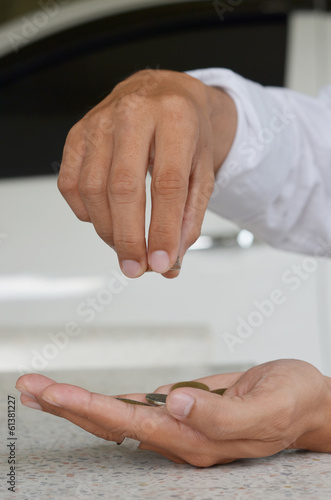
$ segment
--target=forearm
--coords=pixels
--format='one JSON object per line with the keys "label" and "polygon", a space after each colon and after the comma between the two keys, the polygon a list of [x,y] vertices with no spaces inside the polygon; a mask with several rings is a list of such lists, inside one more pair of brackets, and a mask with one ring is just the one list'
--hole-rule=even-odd
{"label": "forearm", "polygon": [[317,420],[319,424],[316,429],[310,431],[304,434],[292,444],[289,448],[296,449],[303,449],[311,451],[320,452],[331,453],[331,377],[325,377],[324,376],[327,388],[325,395],[325,401],[318,413]]}

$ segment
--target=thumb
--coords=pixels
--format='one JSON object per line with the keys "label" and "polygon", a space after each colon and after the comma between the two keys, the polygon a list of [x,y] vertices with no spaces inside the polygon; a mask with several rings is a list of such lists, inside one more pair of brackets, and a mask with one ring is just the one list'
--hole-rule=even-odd
{"label": "thumb", "polygon": [[207,437],[213,439],[248,439],[256,436],[256,429],[262,426],[263,421],[266,417],[266,409],[265,405],[252,395],[248,394],[242,397],[236,396],[220,395],[198,389],[186,388],[171,391],[166,400],[166,409],[174,418],[197,430]]}

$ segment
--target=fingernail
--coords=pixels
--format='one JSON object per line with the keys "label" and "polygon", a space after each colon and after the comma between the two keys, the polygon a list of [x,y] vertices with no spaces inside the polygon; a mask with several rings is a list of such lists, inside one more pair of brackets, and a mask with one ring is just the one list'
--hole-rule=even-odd
{"label": "fingernail", "polygon": [[174,393],[169,397],[168,395],[167,402],[167,409],[170,414],[176,418],[183,419],[181,418],[186,418],[189,414],[196,400],[191,396],[187,394],[183,393],[178,394]]}
{"label": "fingernail", "polygon": [[121,268],[123,272],[127,277],[131,278],[135,278],[141,275],[142,271],[142,267],[140,263],[136,261],[132,260],[123,260],[121,264]]}
{"label": "fingernail", "polygon": [[22,387],[16,386],[16,388],[21,394],[26,396],[32,399],[32,400],[36,400],[35,396],[27,391],[26,389]]}
{"label": "fingernail", "polygon": [[170,259],[168,253],[164,251],[156,251],[152,253],[149,264],[154,272],[161,273],[161,274],[167,272],[170,266]]}
{"label": "fingernail", "polygon": [[63,406],[60,404],[54,399],[49,396],[45,395],[42,395],[41,398],[46,402],[54,406],[61,407]]}
{"label": "fingernail", "polygon": [[22,406],[23,405],[27,407],[38,410],[42,410],[42,408],[36,401],[30,400],[26,400],[28,401],[22,402]]}

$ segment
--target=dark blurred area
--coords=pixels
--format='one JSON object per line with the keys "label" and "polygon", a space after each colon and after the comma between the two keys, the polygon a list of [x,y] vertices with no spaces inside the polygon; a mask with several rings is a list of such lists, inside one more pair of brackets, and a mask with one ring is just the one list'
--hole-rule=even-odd
{"label": "dark blurred area", "polygon": [[[237,2],[237,7],[228,10],[222,19],[222,2],[208,1],[181,2],[165,6],[155,1],[156,6],[114,15],[71,28],[30,44],[2,57],[0,63],[0,152],[0,178],[52,174],[58,172],[66,134],[73,124],[110,92],[117,83],[134,72],[147,67],[183,71],[196,68],[225,67],[263,84],[281,86],[284,82],[288,14],[293,9],[331,8],[331,2],[306,1],[267,0]],[[2,20],[22,15],[30,9],[38,8],[38,2],[27,1],[24,9],[19,9],[20,2],[2,1]]]}

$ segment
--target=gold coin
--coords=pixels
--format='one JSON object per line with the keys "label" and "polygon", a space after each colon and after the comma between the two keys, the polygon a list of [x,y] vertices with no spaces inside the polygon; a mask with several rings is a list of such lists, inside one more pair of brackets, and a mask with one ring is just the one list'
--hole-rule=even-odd
{"label": "gold coin", "polygon": [[221,395],[225,394],[223,393],[228,389],[226,388],[221,388],[219,389],[212,390],[209,392],[215,393]]}
{"label": "gold coin", "polygon": [[175,384],[171,387],[171,391],[178,388],[188,387],[195,388],[207,391],[209,391],[209,387],[207,385],[200,382],[194,381],[189,381],[185,382],[180,382]]}

